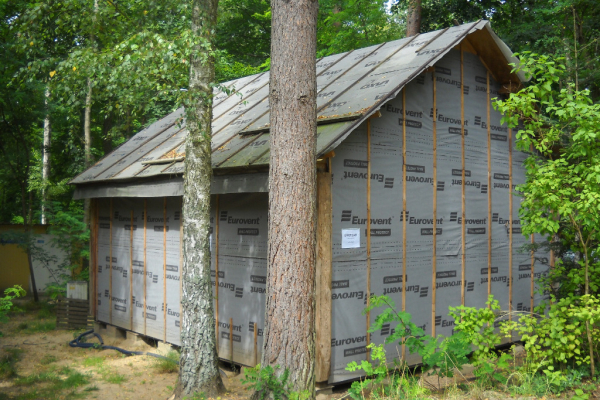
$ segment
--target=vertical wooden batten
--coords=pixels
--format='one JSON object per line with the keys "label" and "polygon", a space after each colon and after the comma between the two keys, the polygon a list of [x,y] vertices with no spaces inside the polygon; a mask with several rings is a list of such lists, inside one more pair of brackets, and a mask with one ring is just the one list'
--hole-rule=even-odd
{"label": "vertical wooden batten", "polygon": [[214,292],[215,298],[215,339],[217,354],[219,350],[219,336],[218,332],[219,320],[219,196],[220,195],[216,194],[215,217],[215,294]]}
{"label": "vertical wooden batten", "polygon": [[233,342],[233,322],[232,318],[230,318],[229,325],[229,332],[230,356],[230,360],[232,364],[234,363]]}
{"label": "vertical wooden batten", "polygon": [[144,329],[144,335],[146,335],[146,316],[147,308],[146,304],[147,292],[147,258],[146,254],[147,254],[146,248],[147,230],[147,199],[144,199],[143,224],[144,233],[143,242],[144,240],[143,249],[143,271],[144,269],[143,278],[143,307]]}
{"label": "vertical wooden batten", "polygon": [[[315,287],[316,293],[316,316],[315,320],[316,334],[316,382],[328,381],[331,367],[331,291],[332,269],[332,205],[331,174],[330,163],[317,164],[317,235]],[[256,337],[256,323],[255,325],[255,339]]]}
{"label": "vertical wooden batten", "polygon": [[113,197],[110,200],[110,204],[109,237],[109,321],[112,325],[112,307],[113,309],[112,300],[113,295],[112,286],[112,275],[113,265],[112,248],[112,244],[113,212]]}
{"label": "vertical wooden batten", "polygon": [[[509,319],[512,320],[513,301],[513,253],[512,255],[513,247],[513,207],[512,178],[512,129],[508,128],[508,140],[509,172],[509,220],[508,224],[509,248],[509,261],[508,265],[509,271],[509,302],[508,306],[509,310]],[[511,341],[512,339],[512,331],[511,333]]]}
{"label": "vertical wooden batten", "polygon": [[461,218],[461,272],[461,305],[465,306],[466,274],[466,242],[465,229],[466,207],[466,186],[465,182],[466,178],[465,151],[465,135],[464,116],[465,112],[464,101],[464,50],[462,42],[461,45],[461,60],[460,64],[461,84],[461,155]]}
{"label": "vertical wooden batten", "polygon": [[491,130],[490,89],[490,73],[488,70],[486,75],[487,91],[487,161],[488,165],[487,176],[488,192],[487,194],[488,206],[488,259],[487,272],[488,280],[487,284],[488,298],[491,294],[491,288],[492,256],[492,201],[491,168]]}
{"label": "vertical wooden batten", "polygon": [[133,330],[133,311],[134,307],[133,300],[133,283],[132,279],[133,275],[133,242],[134,220],[134,213],[132,209],[130,212],[130,258],[129,275],[130,297],[129,295],[130,303],[130,330]]}
{"label": "vertical wooden batten", "polygon": [[[402,223],[402,272],[403,276],[402,283],[402,311],[406,312],[406,288],[407,274],[406,239],[406,234],[407,220],[408,216],[406,206],[407,201],[406,192],[406,88],[402,88],[402,107],[403,111],[402,120]],[[402,347],[402,359],[406,360],[406,347],[403,342]]]}
{"label": "vertical wooden batten", "polygon": [[432,127],[433,159],[433,211],[433,228],[432,237],[433,241],[432,246],[432,315],[431,319],[432,327],[432,336],[435,337],[436,333],[435,316],[436,318],[436,284],[437,262],[437,121],[437,97],[436,84],[435,69],[432,70],[433,82],[433,123]]}
{"label": "vertical wooden batten", "polygon": [[535,272],[534,267],[535,261],[535,257],[533,249],[534,240],[534,236],[532,233],[530,236],[530,243],[532,244],[531,257],[531,270],[530,291],[530,311],[533,315],[534,307],[534,276]]}
{"label": "vertical wooden batten", "polygon": [[[183,265],[183,213],[181,208],[180,213],[180,227],[179,231],[180,235],[179,240],[179,250],[180,254],[179,261],[179,290],[180,298],[181,300],[182,287]],[[181,301],[179,307],[179,326],[181,331],[182,322],[183,314],[181,306]],[[217,344],[219,342],[214,342]],[[218,345],[217,348],[218,351]]]}
{"label": "vertical wooden batten", "polygon": [[167,221],[167,199],[168,198],[164,197],[163,216],[163,309],[164,331],[164,341],[167,342],[167,318],[166,283],[166,277],[167,273],[166,264],[167,255],[166,248],[166,243]]}
{"label": "vertical wooden batten", "polygon": [[254,361],[254,365],[255,367],[258,363],[258,353],[257,334],[257,323],[254,323],[253,341],[254,347],[253,357]]}
{"label": "vertical wooden batten", "polygon": [[[371,282],[371,178],[371,119],[367,119],[367,124],[367,200],[367,210],[366,233],[366,249],[367,265],[366,288],[366,305],[368,308],[370,304]],[[367,330],[366,337],[366,342],[367,346],[371,343],[369,330],[370,324],[370,312],[367,310],[366,317],[366,326]],[[367,360],[370,360],[370,352],[368,347],[367,350]]]}

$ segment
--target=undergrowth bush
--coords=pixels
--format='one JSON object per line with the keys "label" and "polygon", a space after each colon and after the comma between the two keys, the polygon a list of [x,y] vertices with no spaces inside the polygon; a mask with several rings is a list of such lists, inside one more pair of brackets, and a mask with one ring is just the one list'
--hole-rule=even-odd
{"label": "undergrowth bush", "polygon": [[[543,396],[560,393],[575,388],[584,392],[580,400],[586,399],[582,379],[589,375],[585,349],[585,319],[596,325],[600,312],[597,299],[589,298],[584,302],[571,303],[566,300],[554,302],[545,318],[533,313],[524,315],[517,321],[507,320],[507,314],[501,312],[498,301],[490,295],[485,307],[479,308],[461,306],[448,308],[455,321],[455,332],[452,336],[432,338],[415,325],[409,313],[397,311],[392,300],[386,296],[371,296],[369,305],[364,312],[379,308],[383,309],[369,330],[370,333],[380,330],[384,324],[391,324],[392,333],[384,342],[407,346],[408,351],[419,354],[422,358],[422,372],[440,377],[451,377],[467,363],[473,364],[477,388],[481,390],[492,388],[505,390],[516,395],[530,395]],[[353,383],[348,393],[355,400],[363,399],[368,391],[373,398],[413,398],[408,393],[420,392],[420,399],[427,394],[418,387],[405,364],[396,364],[397,371],[390,371],[384,346],[371,343],[367,345],[371,355],[371,361],[350,362],[346,369],[350,371],[363,370],[366,377]],[[502,341],[503,336],[509,337],[515,332],[524,339],[526,352],[524,361],[517,362],[517,356],[508,352],[499,352],[496,348]],[[564,368],[568,360],[579,369],[568,369],[563,373],[556,368],[559,364]],[[596,340],[600,340],[600,332],[595,331]],[[396,386],[400,382],[407,387],[401,388]]]}

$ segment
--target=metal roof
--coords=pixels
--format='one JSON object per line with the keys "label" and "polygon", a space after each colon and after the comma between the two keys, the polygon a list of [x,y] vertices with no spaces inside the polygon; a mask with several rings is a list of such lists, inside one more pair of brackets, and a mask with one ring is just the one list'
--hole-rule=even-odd
{"label": "metal roof", "polygon": [[[395,97],[406,84],[436,62],[469,35],[476,39],[471,44],[480,43],[481,53],[488,57],[490,44],[496,43],[493,64],[500,64],[504,75],[511,74],[507,63],[515,60],[506,46],[493,32],[487,20],[475,22],[321,58],[316,63],[318,124],[317,131],[317,155],[321,156],[334,148],[361,123],[389,100]],[[228,89],[229,94],[221,89],[215,89],[212,130],[212,164],[215,171],[236,168],[269,166],[269,71],[231,81],[221,85]],[[72,185],[99,182],[107,183],[148,177],[180,175],[183,171],[186,132],[183,109],[179,109],[135,135],[122,145],[72,180]],[[518,80],[525,80],[519,75]]]}

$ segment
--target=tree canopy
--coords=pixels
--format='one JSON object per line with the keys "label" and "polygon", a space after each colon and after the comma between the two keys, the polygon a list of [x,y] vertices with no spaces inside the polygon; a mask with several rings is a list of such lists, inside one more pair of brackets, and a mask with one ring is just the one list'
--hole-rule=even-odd
{"label": "tree canopy", "polygon": [[[187,2],[146,0],[98,0],[97,11],[93,1],[68,0],[39,2],[32,0],[0,0],[0,49],[3,59],[0,75],[0,222],[37,222],[42,188],[46,188],[50,198],[69,206],[72,190],[66,182],[84,169],[83,118],[89,78],[92,86],[91,113],[92,156],[97,160],[149,124],[183,104],[189,81],[189,62],[195,39],[190,30],[191,9]],[[565,58],[566,69],[562,84],[577,83],[579,89],[588,89],[593,103],[600,97],[600,4],[592,0],[422,0],[421,33],[483,18],[489,19],[498,35],[515,51],[532,51]],[[408,0],[376,1],[348,0],[322,0],[319,5],[317,33],[317,56],[323,56],[404,37]],[[219,5],[215,51],[216,81],[221,82],[266,70],[270,64],[271,7],[267,0],[222,0]],[[52,124],[51,175],[47,182],[41,179],[41,164],[43,121],[48,114]],[[46,105],[45,99],[46,89],[51,94]]]}

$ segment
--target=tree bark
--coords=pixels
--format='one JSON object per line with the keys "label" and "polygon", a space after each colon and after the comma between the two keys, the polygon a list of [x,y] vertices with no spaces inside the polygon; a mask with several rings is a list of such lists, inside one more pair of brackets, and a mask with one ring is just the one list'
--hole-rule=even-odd
{"label": "tree bark", "polygon": [[316,196],[316,28],[318,4],[316,0],[272,0],[272,28],[270,98],[271,115],[269,191],[269,229],[267,295],[265,315],[265,335],[263,348],[262,365],[280,366],[276,373],[280,376],[288,368],[290,381],[294,391],[308,390],[314,398],[315,370],[315,312]]}
{"label": "tree bark", "polygon": [[410,37],[415,35],[420,32],[421,18],[421,13],[422,9],[421,4],[421,0],[409,0],[409,3],[407,12],[407,16],[406,37]]}
{"label": "tree bark", "polygon": [[[88,90],[86,96],[84,118],[84,156],[86,169],[92,166],[91,143],[91,117],[92,95],[92,81],[90,77],[87,78],[87,86]],[[92,20],[93,24],[92,32],[90,35],[90,41],[93,48],[95,48],[95,37],[94,32],[96,28],[97,15],[99,10],[98,0],[94,0],[94,12]],[[90,199],[84,199],[84,224],[88,226],[91,219],[90,211],[91,209],[91,203]]]}
{"label": "tree bark", "polygon": [[[39,297],[37,289],[31,254],[31,250],[32,240],[31,235],[33,234],[31,225],[32,225],[31,215],[32,199],[32,194],[31,190],[27,195],[27,182],[21,182],[22,213],[24,229],[26,238],[28,266],[29,267],[31,288],[34,299],[35,302],[39,302]],[[29,201],[25,200],[29,197]]]}
{"label": "tree bark", "polygon": [[43,132],[43,142],[42,165],[42,196],[41,219],[41,224],[47,224],[47,217],[46,213],[47,209],[47,192],[46,187],[50,174],[50,166],[51,168],[50,159],[51,137],[51,127],[49,111],[48,112],[50,92],[48,88],[46,88],[45,95],[45,102],[46,114],[44,119]]}
{"label": "tree bark", "polygon": [[182,350],[180,360],[179,380],[175,392],[177,398],[203,393],[207,397],[215,397],[225,390],[219,373],[215,337],[215,326],[210,265],[209,237],[210,231],[210,188],[212,171],[211,156],[212,89],[210,85],[214,80],[214,58],[211,52],[216,30],[218,0],[192,0],[192,32],[211,48],[196,46],[191,62],[188,98],[186,105],[186,120],[187,130],[183,204],[183,259],[181,304],[182,318],[181,334]]}

